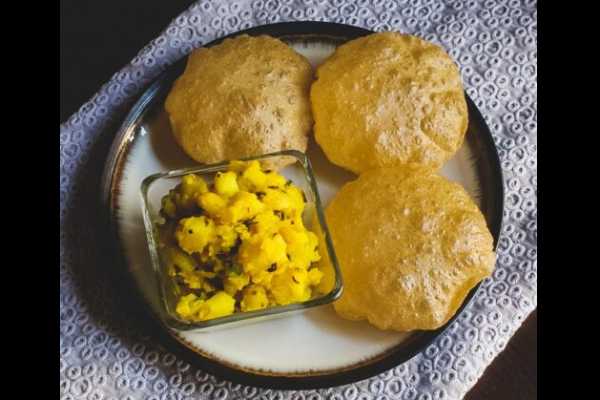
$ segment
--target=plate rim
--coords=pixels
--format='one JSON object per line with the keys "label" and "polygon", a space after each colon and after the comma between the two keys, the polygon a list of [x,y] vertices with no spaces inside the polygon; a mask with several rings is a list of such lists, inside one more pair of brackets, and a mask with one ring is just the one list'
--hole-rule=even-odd
{"label": "plate rim", "polygon": [[[253,370],[245,370],[242,366],[231,367],[220,361],[206,357],[194,350],[168,328],[147,302],[139,286],[130,272],[123,248],[115,215],[117,210],[114,205],[118,166],[128,141],[135,131],[139,121],[144,115],[145,107],[161,88],[161,83],[186,60],[188,56],[183,56],[156,77],[143,90],[131,107],[114,137],[105,162],[100,185],[101,204],[108,223],[108,231],[120,262],[125,266],[123,273],[129,278],[126,284],[134,288],[136,295],[153,321],[158,323],[162,330],[160,334],[167,349],[191,364],[217,377],[237,383],[255,387],[288,390],[323,389],[348,384],[363,380],[385,372],[408,361],[423,351],[437,338],[443,334],[473,300],[481,284],[481,281],[471,290],[455,314],[441,327],[432,331],[422,331],[414,338],[408,337],[409,346],[397,346],[367,361],[354,364],[347,369],[339,369],[311,375],[257,373]],[[338,39],[343,38],[347,40],[374,33],[370,30],[356,26],[330,22],[316,21],[290,21],[256,26],[218,38],[204,45],[204,47],[215,45],[226,39],[243,34],[254,36],[264,34],[276,37],[307,35],[326,36]],[[494,249],[497,248],[503,222],[504,198],[504,181],[499,156],[491,132],[480,111],[470,97],[465,93],[470,115],[469,119],[475,119],[483,132],[479,139],[485,153],[491,157],[491,171],[486,172],[492,180],[488,184],[495,185],[491,221],[487,223],[494,240]]]}

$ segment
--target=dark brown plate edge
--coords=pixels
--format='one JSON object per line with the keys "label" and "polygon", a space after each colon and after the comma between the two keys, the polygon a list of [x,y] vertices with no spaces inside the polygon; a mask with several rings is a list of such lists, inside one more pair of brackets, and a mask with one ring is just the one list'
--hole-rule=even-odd
{"label": "dark brown plate edge", "polygon": [[[237,383],[257,387],[287,390],[297,390],[326,388],[343,385],[363,380],[387,371],[413,358],[430,345],[438,336],[442,335],[467,306],[472,302],[481,284],[481,282],[470,291],[462,305],[448,322],[437,330],[416,333],[400,345],[372,359],[343,369],[311,375],[292,374],[284,375],[261,374],[254,371],[239,369],[198,353],[168,329],[145,301],[142,302],[146,311],[162,329],[161,335],[163,343],[168,350],[204,371],[219,377]],[[469,132],[473,128],[479,131],[468,135],[466,140],[477,149],[476,156],[482,158],[477,172],[483,193],[493,194],[490,196],[483,196],[482,210],[494,239],[494,248],[497,247],[502,224],[504,196],[503,179],[499,158],[492,135],[483,117],[471,99],[465,93],[469,111]],[[126,151],[125,141],[134,133],[147,105],[156,94],[162,80],[178,76],[184,69],[186,57],[183,57],[159,76],[144,92],[128,114],[116,136],[106,161],[101,186],[102,201],[108,213],[109,233],[114,241],[121,263],[126,266],[119,238],[118,227],[115,221],[116,206],[113,195],[117,192],[116,166],[120,164]],[[297,21],[258,26],[220,38],[205,46],[212,46],[228,38],[243,34],[255,36],[265,34],[276,37],[303,35],[327,36],[335,40],[348,40],[374,33],[366,29],[354,26],[334,23],[311,21]],[[132,287],[139,296],[143,295],[130,274],[123,274],[129,277],[128,286]]]}

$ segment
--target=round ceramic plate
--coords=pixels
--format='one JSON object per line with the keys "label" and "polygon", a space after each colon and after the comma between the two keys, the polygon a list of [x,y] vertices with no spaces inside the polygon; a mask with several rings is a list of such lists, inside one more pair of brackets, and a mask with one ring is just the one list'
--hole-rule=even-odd
{"label": "round ceramic plate", "polygon": [[[310,310],[302,314],[245,326],[204,333],[179,332],[162,325],[168,332],[177,351],[206,371],[240,383],[273,388],[296,389],[334,386],[360,380],[382,372],[408,360],[421,351],[451,323],[435,331],[404,333],[379,331],[365,322],[349,322],[338,317],[330,305]],[[133,107],[115,139],[106,166],[103,184],[103,196],[128,267],[127,272],[159,321],[162,312],[145,237],[140,195],[140,183],[149,174],[196,165],[175,144],[163,106],[164,100],[173,82],[183,71],[186,60],[182,59],[165,72],[150,86]],[[503,193],[501,169],[492,136],[481,115],[471,100],[467,99],[469,110],[469,127],[464,145],[441,171],[443,175],[462,184],[480,206],[496,243],[501,227]],[[291,22],[258,27],[242,32],[250,35],[267,34],[282,39],[310,60],[313,66],[319,65],[339,44],[371,32],[360,28],[337,24],[317,22]],[[354,179],[354,175],[330,163],[315,143],[311,140],[307,153],[312,163],[324,207],[344,183]],[[474,288],[456,315],[460,313],[476,292]]]}

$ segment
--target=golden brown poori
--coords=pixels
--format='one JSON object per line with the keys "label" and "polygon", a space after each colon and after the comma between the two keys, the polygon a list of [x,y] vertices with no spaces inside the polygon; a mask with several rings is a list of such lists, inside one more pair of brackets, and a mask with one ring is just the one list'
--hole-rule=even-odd
{"label": "golden brown poori", "polygon": [[185,71],[175,82],[166,100],[165,106],[176,141],[191,158],[203,164],[260,155],[286,149],[305,151],[312,123],[309,99],[309,91],[313,74],[309,62],[285,43],[272,37],[240,35],[209,48],[200,48],[190,54]]}
{"label": "golden brown poori", "polygon": [[312,86],[311,93],[312,110],[315,121],[315,138],[331,161],[356,173],[375,168],[396,166],[414,163],[436,170],[456,152],[463,142],[468,122],[467,106],[458,67],[441,47],[414,36],[392,32],[376,33],[350,41],[340,46],[317,70],[317,79]]}
{"label": "golden brown poori", "polygon": [[[353,320],[366,320],[378,328],[404,331],[436,329],[448,321],[456,312],[471,289],[494,270],[495,258],[492,238],[481,211],[461,186],[422,168],[406,167],[396,167],[368,171],[341,188],[326,209],[326,219],[339,262],[344,282],[344,289],[341,297],[334,305],[336,312],[342,317]],[[330,289],[324,285],[331,284],[327,271],[331,271],[331,265],[322,265],[325,275],[321,283],[322,292]],[[322,262],[328,264],[328,259],[324,258]]]}

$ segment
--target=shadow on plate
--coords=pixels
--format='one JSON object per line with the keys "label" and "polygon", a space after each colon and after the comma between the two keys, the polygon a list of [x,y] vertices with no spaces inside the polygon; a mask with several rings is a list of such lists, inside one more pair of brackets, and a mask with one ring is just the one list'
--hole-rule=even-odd
{"label": "shadow on plate", "polygon": [[150,136],[151,145],[157,157],[163,165],[173,166],[174,169],[189,167],[195,165],[201,165],[186,154],[177,143],[174,138],[166,111],[160,106],[153,115],[149,118],[148,123],[141,127],[148,132],[153,132]]}

